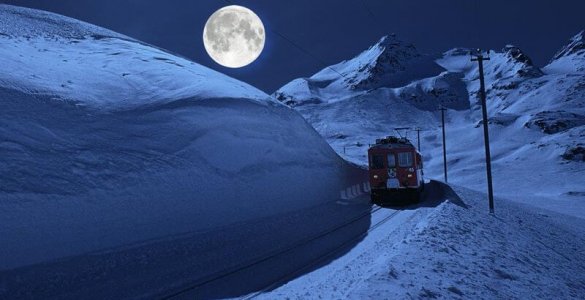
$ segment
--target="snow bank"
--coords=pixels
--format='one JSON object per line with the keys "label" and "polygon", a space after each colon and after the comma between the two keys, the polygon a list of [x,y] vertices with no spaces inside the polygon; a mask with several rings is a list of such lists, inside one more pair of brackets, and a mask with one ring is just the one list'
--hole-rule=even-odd
{"label": "snow bank", "polygon": [[305,208],[338,199],[340,188],[348,183],[355,169],[341,160],[300,115],[253,87],[184,59],[115,33],[64,17],[34,10],[0,5],[0,16],[0,193],[0,270],[51,260],[58,258],[180,233],[202,231],[252,219]]}
{"label": "snow bank", "polygon": [[[585,293],[585,242],[582,237],[583,219],[569,218],[519,205],[499,198],[495,216],[488,214],[485,195],[458,187],[453,192],[446,186],[445,202],[432,209],[419,208],[415,211],[404,211],[398,215],[409,214],[408,220],[399,227],[381,227],[370,233],[368,238],[357,246],[363,250],[351,258],[343,257],[323,268],[291,282],[286,285],[260,297],[265,299],[280,298],[296,299],[313,298],[376,299],[414,298],[533,299],[580,299]],[[368,239],[377,240],[368,244]]]}

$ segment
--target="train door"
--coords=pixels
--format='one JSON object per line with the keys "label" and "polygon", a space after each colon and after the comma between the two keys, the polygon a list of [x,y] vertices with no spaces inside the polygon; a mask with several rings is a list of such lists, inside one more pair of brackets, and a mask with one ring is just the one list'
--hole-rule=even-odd
{"label": "train door", "polygon": [[387,171],[388,177],[386,185],[386,188],[393,189],[399,188],[400,187],[400,183],[398,179],[397,171],[396,167],[397,163],[396,160],[396,156],[393,152],[389,152],[386,157],[387,161]]}

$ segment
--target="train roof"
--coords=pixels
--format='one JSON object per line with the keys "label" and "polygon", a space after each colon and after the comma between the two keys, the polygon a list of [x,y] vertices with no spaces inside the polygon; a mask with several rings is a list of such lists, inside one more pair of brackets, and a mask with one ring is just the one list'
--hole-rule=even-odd
{"label": "train roof", "polygon": [[369,149],[379,149],[400,148],[411,148],[418,152],[413,144],[406,138],[392,136],[388,136],[388,137],[376,140],[376,144],[372,145]]}

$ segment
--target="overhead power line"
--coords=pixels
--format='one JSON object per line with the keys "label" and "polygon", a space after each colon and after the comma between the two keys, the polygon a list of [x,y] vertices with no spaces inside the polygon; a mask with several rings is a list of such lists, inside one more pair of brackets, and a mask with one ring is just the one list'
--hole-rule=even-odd
{"label": "overhead power line", "polygon": [[[345,78],[346,76],[331,67],[321,59],[307,50],[303,47],[291,39],[287,37],[283,34],[271,28],[268,28],[268,30],[279,37],[284,40],[303,53],[316,61],[324,67],[332,71]],[[232,1],[228,0],[223,0],[223,2],[225,2],[230,5],[234,5],[236,4]]]}

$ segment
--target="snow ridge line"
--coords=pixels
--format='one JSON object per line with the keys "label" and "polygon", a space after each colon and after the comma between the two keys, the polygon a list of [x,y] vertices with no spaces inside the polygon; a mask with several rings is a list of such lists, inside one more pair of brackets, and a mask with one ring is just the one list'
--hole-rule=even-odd
{"label": "snow ridge line", "polygon": [[[227,270],[215,274],[210,276],[171,294],[158,298],[162,300],[172,299],[186,294],[208,284],[215,282],[229,276],[245,270],[282,255],[320,239],[350,225],[355,223],[365,217],[369,217],[383,208],[381,207],[376,207],[365,212],[347,222],[341,224],[314,236],[300,241],[290,246],[280,250],[277,250],[267,255]],[[353,238],[342,244],[337,250],[341,249],[346,246],[350,242],[352,242],[361,237]],[[337,252],[328,252],[326,257]],[[392,214],[392,216],[396,215],[401,209]],[[371,231],[368,231],[362,234],[363,235]],[[372,226],[370,229],[378,226]],[[323,259],[321,256],[319,259]]]}

